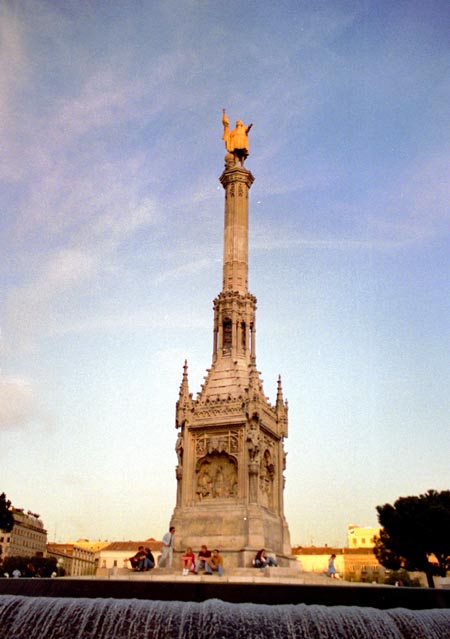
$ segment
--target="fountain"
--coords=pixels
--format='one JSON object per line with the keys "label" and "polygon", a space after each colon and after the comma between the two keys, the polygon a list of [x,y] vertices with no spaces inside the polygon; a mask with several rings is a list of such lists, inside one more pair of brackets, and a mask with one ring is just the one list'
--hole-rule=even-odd
{"label": "fountain", "polygon": [[352,606],[332,606],[297,604],[272,605],[248,603],[230,603],[215,599],[199,602],[163,601],[127,599],[102,599],[47,597],[31,597],[11,595],[0,595],[0,639],[116,639],[171,639],[175,637],[194,639],[234,639],[240,636],[248,638],[304,639],[403,639],[447,639],[450,635],[450,609],[412,610],[401,608],[385,610]]}

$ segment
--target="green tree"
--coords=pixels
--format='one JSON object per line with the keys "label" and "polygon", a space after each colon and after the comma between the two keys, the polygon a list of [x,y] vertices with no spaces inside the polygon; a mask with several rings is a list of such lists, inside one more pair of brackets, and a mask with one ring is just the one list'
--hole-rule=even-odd
{"label": "green tree", "polygon": [[450,491],[440,491],[430,490],[426,493],[418,496],[402,497],[396,500],[395,505],[388,504],[377,506],[378,518],[381,527],[380,536],[376,541],[374,552],[380,564],[392,570],[404,569],[410,571],[420,571],[425,573],[429,587],[434,587],[434,575],[445,576],[450,567]]}
{"label": "green tree", "polygon": [[394,585],[398,583],[404,587],[420,587],[421,585],[420,579],[416,578],[412,578],[409,573],[405,570],[402,569],[398,571],[392,571],[384,578],[384,583],[388,585]]}
{"label": "green tree", "polygon": [[6,532],[10,532],[14,525],[14,519],[13,514],[11,510],[11,501],[7,500],[5,493],[1,493],[0,496],[0,530]]}

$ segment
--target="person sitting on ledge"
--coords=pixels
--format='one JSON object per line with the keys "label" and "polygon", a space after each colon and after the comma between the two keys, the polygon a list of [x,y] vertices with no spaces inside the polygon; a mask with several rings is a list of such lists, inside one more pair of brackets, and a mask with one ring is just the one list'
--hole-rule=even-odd
{"label": "person sitting on ledge", "polygon": [[214,549],[210,558],[205,565],[205,574],[211,575],[213,571],[217,571],[219,577],[222,577],[223,573],[223,558],[220,554],[218,549]]}
{"label": "person sitting on ledge", "polygon": [[195,573],[195,556],[193,552],[191,547],[187,547],[185,554],[182,557],[182,575],[186,576],[191,572]]}
{"label": "person sitting on ledge", "polygon": [[206,545],[202,545],[198,557],[195,568],[195,574],[197,574],[199,569],[202,568],[206,571],[206,567],[211,557],[211,551],[208,550]]}
{"label": "person sitting on ledge", "polygon": [[266,566],[270,566],[274,567],[278,566],[278,565],[275,559],[271,557],[266,555],[265,549],[260,549],[257,553],[254,559],[253,563],[255,567],[260,568],[265,568]]}
{"label": "person sitting on ledge", "polygon": [[138,549],[137,553],[132,557],[127,559],[127,561],[130,561],[131,567],[133,571],[141,571],[142,569],[143,562],[144,562],[146,558],[146,554],[143,546],[139,546]]}
{"label": "person sitting on ledge", "polygon": [[154,568],[155,566],[155,561],[154,557],[150,548],[146,547],[144,551],[145,553],[145,557],[141,560],[140,565],[140,570],[143,571],[148,571]]}

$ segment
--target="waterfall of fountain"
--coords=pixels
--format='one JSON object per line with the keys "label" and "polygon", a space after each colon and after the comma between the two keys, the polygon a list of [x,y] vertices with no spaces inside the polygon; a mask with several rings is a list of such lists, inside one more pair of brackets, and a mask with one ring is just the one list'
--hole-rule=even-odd
{"label": "waterfall of fountain", "polygon": [[237,637],[285,639],[409,639],[448,639],[450,635],[450,609],[438,609],[414,611],[403,609],[382,610],[367,608],[297,604],[293,605],[233,604],[214,599],[199,603],[134,600],[28,597],[0,595],[0,639],[164,639],[182,638],[197,639],[233,639]]}

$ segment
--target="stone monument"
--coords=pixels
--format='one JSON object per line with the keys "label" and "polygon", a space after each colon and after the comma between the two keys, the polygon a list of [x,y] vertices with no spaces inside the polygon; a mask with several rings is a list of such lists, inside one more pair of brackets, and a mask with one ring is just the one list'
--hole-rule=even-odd
{"label": "stone monument", "polygon": [[283,495],[285,482],[286,454],[284,450],[284,439],[288,434],[288,406],[283,397],[281,379],[279,377],[275,405],[265,396],[260,375],[256,367],[256,298],[248,291],[248,195],[255,177],[243,165],[249,153],[248,134],[251,127],[238,120],[234,130],[230,132],[228,118],[223,110],[224,141],[226,149],[225,168],[220,178],[225,194],[223,289],[214,301],[214,317],[212,362],[196,400],[189,389],[187,363],[185,363],[176,409],[177,497],[171,523],[177,530],[175,551],[183,551],[188,545],[198,550],[202,544],[220,549],[230,567],[249,567],[255,554],[261,547],[276,556],[280,565],[289,565],[291,552],[290,536],[284,513]]}

